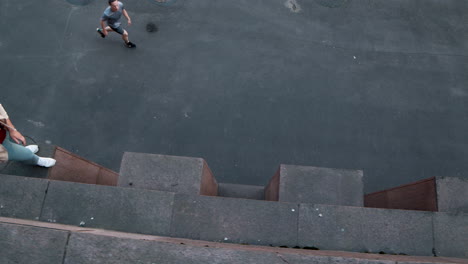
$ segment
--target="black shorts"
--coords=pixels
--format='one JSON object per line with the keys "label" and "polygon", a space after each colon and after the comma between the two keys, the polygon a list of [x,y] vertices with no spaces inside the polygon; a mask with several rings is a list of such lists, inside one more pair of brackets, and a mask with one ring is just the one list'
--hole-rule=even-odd
{"label": "black shorts", "polygon": [[120,26],[116,27],[109,26],[112,30],[121,35],[124,33],[124,29]]}

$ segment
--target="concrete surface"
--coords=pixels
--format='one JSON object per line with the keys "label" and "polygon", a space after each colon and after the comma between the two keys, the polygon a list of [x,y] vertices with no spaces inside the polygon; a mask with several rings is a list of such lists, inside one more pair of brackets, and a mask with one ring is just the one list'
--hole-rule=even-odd
{"label": "concrete surface", "polygon": [[[459,0],[378,0],[294,1],[280,0],[238,1],[178,0],[170,6],[156,5],[149,0],[124,1],[134,24],[126,27],[132,40],[138,45],[136,50],[126,50],[117,34],[103,40],[95,32],[99,18],[106,5],[105,1],[81,1],[88,5],[76,5],[64,0],[1,0],[0,5],[0,81],[2,85],[2,102],[21,131],[39,141],[48,141],[117,172],[124,151],[202,157],[207,161],[219,182],[242,184],[265,185],[281,163],[337,168],[363,169],[366,173],[365,192],[376,191],[437,175],[468,177],[468,137],[468,74],[468,2]],[[160,30],[150,33],[145,30],[149,22],[155,23]]]}
{"label": "concrete surface", "polygon": [[223,197],[239,198],[259,200],[264,200],[264,193],[265,187],[261,186],[246,185],[234,184],[223,183],[219,183],[218,186],[218,196]]}
{"label": "concrete surface", "polygon": [[[437,200],[438,210],[441,212],[461,212],[468,213],[468,179],[459,178],[453,177],[437,177],[436,180],[437,196]],[[467,247],[468,249],[468,242]]]}
{"label": "concrete surface", "polygon": [[175,198],[171,230],[171,236],[202,240],[232,243],[239,243],[263,245],[286,246],[293,247],[297,245],[297,229],[298,205],[291,203],[281,203],[251,200],[247,199],[240,199],[216,197],[180,195],[176,194]]}
{"label": "concrete surface", "polygon": [[[282,264],[286,263],[311,264],[396,264],[396,261],[386,260],[373,260],[353,258],[336,257],[307,255],[284,253],[280,251],[274,252],[222,248],[202,247],[196,247],[183,244],[167,244],[147,241],[123,239],[87,234],[76,234],[71,237],[68,251],[66,264],[72,264],[91,263],[95,261],[102,263],[152,263],[188,263],[193,264],[216,263],[235,263]],[[130,254],[122,254],[122,252],[130,252]]]}
{"label": "concrete surface", "polygon": [[64,230],[58,230],[34,227],[35,226],[24,226],[6,223],[0,223],[0,263],[5,264],[23,263],[46,264],[62,264],[62,263],[66,249],[66,244],[69,237],[69,232]]}
{"label": "concrete surface", "polygon": [[[150,241],[136,240],[120,239],[108,237],[83,234],[77,234],[71,238],[66,264],[79,263],[129,263],[187,263],[191,264],[214,263],[243,263],[247,262],[258,263],[274,263],[280,264],[285,263],[273,253],[268,253],[258,254],[257,252],[210,248],[194,247],[182,244],[155,243]],[[106,245],[105,248],[98,245]],[[122,252],[128,252],[128,254],[122,254]]]}
{"label": "concrete surface", "polygon": [[162,191],[195,195],[201,194],[204,195],[217,195],[217,184],[210,170],[206,170],[207,165],[202,158],[183,157],[163,155],[125,152],[122,160],[118,182],[118,186],[124,187]]}
{"label": "concrete surface", "polygon": [[[249,262],[256,263],[319,263],[380,264],[453,263],[466,264],[466,259],[439,257],[430,257],[358,253],[338,251],[309,250],[232,244],[143,235],[80,227],[41,222],[0,217],[0,233],[4,230],[12,230],[0,243],[4,246],[0,248],[0,257],[3,263],[15,263],[19,258],[4,251],[12,249],[12,253],[21,253],[29,251],[40,254],[31,254],[34,258],[34,263],[46,263],[50,264],[77,263],[81,264],[94,263],[170,263],[243,263]],[[40,247],[45,248],[49,246],[56,246],[62,250],[64,257],[57,262],[53,262],[49,257],[55,250],[36,250]],[[69,238],[65,241],[55,241],[51,238],[59,232],[67,232]],[[39,235],[36,239],[24,242],[26,233]],[[11,246],[23,241],[22,247],[11,248]],[[28,256],[22,255],[23,259],[28,260]]]}
{"label": "concrete surface", "polygon": [[466,250],[468,231],[467,215],[461,214],[424,212],[404,210],[394,210],[340,206],[319,205],[261,201],[246,199],[175,194],[166,192],[76,183],[2,175],[2,184],[0,188],[0,216],[33,219],[38,219],[45,222],[146,234],[185,238],[228,243],[316,248],[323,250],[346,250],[346,251],[430,256],[434,253],[441,256],[468,258]]}
{"label": "concrete surface", "polygon": [[316,204],[343,205],[344,206],[363,206],[364,193],[363,192],[363,172],[359,170],[348,170],[305,166],[287,165],[281,164],[279,170],[273,177],[267,187],[266,193],[271,193],[270,189],[277,190],[279,195],[273,195],[281,202],[290,202]]}
{"label": "concrete surface", "polygon": [[25,219],[39,219],[49,182],[45,180],[0,174],[0,216],[7,217],[13,217]]}
{"label": "concrete surface", "polygon": [[55,222],[72,225],[101,228],[129,232],[162,235],[169,235],[171,222],[174,194],[172,193],[144,190],[136,190],[132,189],[56,181],[51,181],[44,203],[40,221]]}
{"label": "concrete surface", "polygon": [[436,255],[457,257],[462,258],[468,258],[468,214],[464,213],[436,213],[433,215],[434,227],[434,244]]}
{"label": "concrete surface", "polygon": [[432,213],[427,212],[351,207],[301,204],[300,209],[298,235],[299,233],[298,244],[302,247],[313,247],[321,249],[377,253],[419,255],[427,256],[432,255],[433,244]]}

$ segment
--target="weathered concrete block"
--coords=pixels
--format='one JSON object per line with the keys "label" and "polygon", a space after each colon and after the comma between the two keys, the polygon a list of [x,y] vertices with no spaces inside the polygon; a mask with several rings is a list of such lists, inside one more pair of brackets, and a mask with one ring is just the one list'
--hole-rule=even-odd
{"label": "weathered concrete block", "polygon": [[65,231],[41,228],[4,223],[0,223],[0,263],[4,264],[23,263],[46,264],[62,264],[63,262],[64,254],[69,232]]}
{"label": "weathered concrete block", "polygon": [[27,219],[38,219],[41,212],[41,208],[49,182],[48,180],[31,178],[18,176],[0,175],[0,216]]}
{"label": "weathered concrete block", "polygon": [[434,235],[435,251],[438,256],[456,257],[463,258],[468,258],[468,214],[464,213],[434,213],[433,217],[434,225]]}
{"label": "weathered concrete block", "polygon": [[443,212],[463,212],[468,213],[468,179],[463,179],[455,177],[436,177],[437,193],[437,197],[438,211]]}
{"label": "weathered concrete block", "polygon": [[245,185],[235,184],[219,183],[218,186],[218,196],[223,197],[239,198],[259,200],[264,200],[264,189],[266,189],[262,186]]}
{"label": "weathered concrete block", "polygon": [[81,234],[73,233],[69,243],[66,257],[65,264],[92,263],[109,264],[120,263],[118,264],[153,263],[187,263],[194,264],[217,263],[247,263],[270,264],[284,264],[281,258],[277,257],[275,253],[267,252],[208,247],[197,247],[189,245],[132,239],[128,239],[88,234]]}
{"label": "weathered concrete block", "polygon": [[297,227],[298,205],[290,203],[281,203],[241,199],[201,196],[194,196],[182,195],[176,194],[175,199],[171,232],[171,236],[211,241],[268,245],[285,246],[296,246],[297,242]]}
{"label": "weathered concrete block", "polygon": [[163,155],[125,152],[121,164],[118,186],[125,187],[130,187],[142,189],[147,189],[163,191],[186,194],[195,194],[216,196],[218,192],[217,182],[207,164],[202,158],[195,158]]}
{"label": "weathered concrete block", "polygon": [[343,250],[348,251],[398,254],[419,255],[428,256],[432,255],[433,242],[432,227],[432,213],[428,212],[397,210],[352,207],[320,205],[301,204],[299,219],[299,246],[304,247],[314,247],[329,250]]}
{"label": "weathered concrete block", "polygon": [[359,206],[363,206],[363,181],[362,183],[363,172],[359,170],[351,170],[324,168],[306,166],[284,165],[282,164],[267,186],[265,193],[265,199],[274,201],[337,205]]}
{"label": "weathered concrete block", "polygon": [[173,193],[104,186],[83,184],[58,181],[51,181],[44,205],[40,221],[53,222],[122,231],[128,232],[161,235],[168,235],[170,232],[170,224],[171,220],[174,195]]}

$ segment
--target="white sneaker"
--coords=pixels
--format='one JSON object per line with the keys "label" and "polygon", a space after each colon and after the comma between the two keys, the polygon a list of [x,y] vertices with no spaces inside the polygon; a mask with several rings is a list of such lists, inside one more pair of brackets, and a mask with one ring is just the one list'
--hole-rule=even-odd
{"label": "white sneaker", "polygon": [[39,159],[37,163],[38,166],[47,167],[51,167],[55,165],[56,161],[55,159],[51,158],[49,158],[39,157]]}
{"label": "white sneaker", "polygon": [[24,147],[28,149],[33,153],[37,153],[39,150],[38,145],[29,145],[27,146]]}

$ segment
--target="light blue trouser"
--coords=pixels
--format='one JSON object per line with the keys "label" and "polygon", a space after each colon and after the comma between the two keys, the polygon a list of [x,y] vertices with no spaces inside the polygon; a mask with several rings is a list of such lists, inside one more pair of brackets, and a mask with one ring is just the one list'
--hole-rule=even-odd
{"label": "light blue trouser", "polygon": [[10,137],[8,132],[7,135],[5,139],[2,144],[6,149],[8,152],[8,160],[11,161],[19,161],[32,165],[36,165],[39,159],[40,158],[22,145],[16,144]]}

